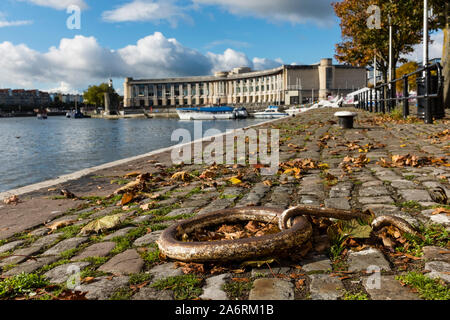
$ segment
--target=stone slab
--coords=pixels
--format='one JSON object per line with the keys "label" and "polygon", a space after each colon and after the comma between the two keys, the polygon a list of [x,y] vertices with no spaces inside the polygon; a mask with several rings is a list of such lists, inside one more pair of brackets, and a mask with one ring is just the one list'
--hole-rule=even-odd
{"label": "stone slab", "polygon": [[100,242],[102,243],[97,243],[90,246],[85,249],[79,254],[71,259],[73,261],[77,261],[88,258],[93,257],[104,257],[106,256],[115,248],[116,244],[115,242]]}
{"label": "stone slab", "polygon": [[199,298],[203,300],[228,300],[227,294],[225,292],[222,288],[226,281],[225,280],[230,277],[230,274],[222,274],[220,275],[211,277],[206,280],[206,284],[203,288],[203,292],[201,296]]}
{"label": "stone slab", "polygon": [[331,270],[332,268],[331,261],[328,259],[325,259],[317,261],[308,263],[302,265],[302,271],[308,272],[317,271],[324,271]]}
{"label": "stone slab", "polygon": [[172,291],[170,290],[157,290],[149,287],[145,287],[141,289],[140,289],[138,293],[134,294],[131,299],[132,300],[145,300],[143,301],[152,300],[162,300],[166,301],[170,300],[174,300],[174,295]]}
{"label": "stone slab", "polygon": [[336,277],[332,277],[326,274],[315,274],[308,276],[311,278],[310,291],[310,296],[312,300],[336,300],[342,296],[344,287],[341,280]]}
{"label": "stone slab", "polygon": [[2,246],[0,246],[0,254],[16,249],[16,248],[24,243],[24,241],[22,240],[17,240],[19,241],[14,241],[6,244]]}
{"label": "stone slab", "polygon": [[43,253],[42,256],[59,255],[63,252],[69,250],[73,249],[77,247],[81,244],[87,241],[88,241],[88,237],[73,237],[75,238],[70,238],[62,241],[57,244]]}
{"label": "stone slab", "polygon": [[144,262],[138,253],[134,249],[130,249],[116,255],[98,269],[100,271],[117,274],[127,274],[140,273],[144,265]]}
{"label": "stone slab", "polygon": [[249,296],[249,300],[294,300],[294,285],[289,281],[283,279],[273,278],[262,278],[260,279],[256,279],[253,284],[253,287],[250,292]]}
{"label": "stone slab", "polygon": [[386,271],[390,271],[391,269],[388,262],[385,258],[382,252],[377,249],[371,248],[356,252],[350,252],[348,258],[348,270],[353,272],[354,271],[366,271],[369,267],[374,266]]}
{"label": "stone slab", "polygon": [[147,234],[135,240],[133,244],[135,246],[143,246],[154,243],[154,242],[158,240],[163,231],[161,230],[157,231],[155,231]]}
{"label": "stone slab", "polygon": [[427,261],[443,261],[449,263],[450,263],[450,250],[445,248],[434,246],[427,246],[423,247],[423,258]]}
{"label": "stone slab", "polygon": [[350,210],[351,208],[349,201],[347,198],[331,198],[325,200],[325,207],[330,208],[341,209],[346,210]]}
{"label": "stone slab", "polygon": [[432,202],[432,200],[429,194],[426,190],[414,189],[402,189],[404,190],[399,190],[399,194],[406,200],[404,201],[416,201],[420,202],[421,201]]}
{"label": "stone slab", "polygon": [[52,283],[61,284],[67,282],[68,278],[73,275],[73,271],[71,270],[80,270],[80,271],[86,267],[91,263],[87,262],[76,262],[74,263],[70,263],[58,266],[58,267],[52,269],[44,274],[45,277]]}
{"label": "stone slab", "polygon": [[395,279],[395,276],[389,275],[380,275],[374,274],[374,276],[379,276],[379,278],[372,277],[364,277],[362,281],[364,287],[367,292],[370,296],[372,300],[420,300],[419,296],[415,293],[411,291],[408,287],[403,287],[398,280]]}
{"label": "stone slab", "polygon": [[442,261],[430,261],[432,262],[427,262],[424,269],[429,271],[431,272],[424,274],[428,277],[433,278],[439,278],[443,280],[448,283],[450,282],[450,263]]}
{"label": "stone slab", "polygon": [[128,277],[124,276],[110,278],[105,276],[100,278],[96,279],[97,281],[87,284],[83,284],[79,287],[81,292],[87,292],[86,298],[90,300],[108,300],[112,295],[116,291],[121,288],[128,286]]}
{"label": "stone slab", "polygon": [[153,274],[152,282],[154,282],[158,280],[164,279],[168,277],[172,277],[176,276],[183,275],[181,268],[177,268],[175,267],[175,263],[166,263],[153,267],[149,272],[152,276]]}

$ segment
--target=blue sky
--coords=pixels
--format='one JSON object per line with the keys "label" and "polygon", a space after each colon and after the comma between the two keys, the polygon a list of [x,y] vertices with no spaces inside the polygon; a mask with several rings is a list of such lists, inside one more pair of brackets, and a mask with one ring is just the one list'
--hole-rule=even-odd
{"label": "blue sky", "polygon": [[[13,0],[2,0],[0,4],[0,68],[7,71],[0,74],[0,87],[25,88],[37,88],[45,90],[82,91],[89,85],[105,81],[111,74],[119,91],[124,77],[147,78],[209,74],[216,71],[244,65],[257,69],[271,68],[281,64],[310,64],[318,62],[320,58],[333,57],[335,44],[340,41],[340,29],[331,7],[330,0],[217,0]],[[68,5],[77,5],[81,10],[81,29],[69,30],[65,22],[72,15],[66,12]]]}

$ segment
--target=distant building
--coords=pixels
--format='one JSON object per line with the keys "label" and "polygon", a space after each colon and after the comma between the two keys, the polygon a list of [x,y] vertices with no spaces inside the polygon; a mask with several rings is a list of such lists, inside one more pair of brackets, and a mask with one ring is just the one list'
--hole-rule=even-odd
{"label": "distant building", "polygon": [[16,90],[8,89],[0,89],[0,105],[7,106],[28,106],[32,107],[37,106],[46,106],[51,103],[51,99],[49,93],[37,90],[33,90],[15,89]]}
{"label": "distant building", "polygon": [[67,104],[75,103],[76,102],[79,104],[83,103],[84,101],[83,95],[79,94],[69,94],[55,93],[51,93],[52,101],[56,101],[57,100],[60,102]]}
{"label": "distant building", "polygon": [[323,59],[316,65],[284,65],[273,69],[261,71],[253,71],[247,67],[235,68],[230,71],[217,72],[212,76],[203,76],[179,78],[153,79],[137,80],[126,77],[124,85],[124,107],[171,107],[197,105],[226,104],[258,105],[279,104],[293,105],[306,102],[316,98],[325,99],[331,95],[344,95],[367,85],[366,68],[346,65],[332,65],[332,59]]}

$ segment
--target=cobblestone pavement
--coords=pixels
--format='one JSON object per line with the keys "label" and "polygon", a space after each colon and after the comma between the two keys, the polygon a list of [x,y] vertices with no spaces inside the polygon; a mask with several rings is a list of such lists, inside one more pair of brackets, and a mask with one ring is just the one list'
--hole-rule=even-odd
{"label": "cobblestone pavement", "polygon": [[[178,221],[200,214],[236,206],[259,205],[284,208],[298,204],[320,205],[333,208],[370,210],[376,215],[393,215],[401,217],[422,230],[436,224],[443,235],[450,230],[450,218],[447,212],[436,213],[436,207],[450,208],[433,201],[429,191],[439,185],[450,195],[450,167],[443,165],[384,167],[376,163],[382,158],[390,160],[393,155],[411,155],[449,158],[449,135],[437,135],[450,127],[448,117],[432,125],[373,120],[375,115],[359,111],[354,130],[342,130],[336,123],[333,109],[320,109],[262,126],[280,129],[280,162],[299,158],[312,160],[322,164],[322,168],[306,171],[299,179],[290,175],[259,176],[252,168],[223,167],[215,179],[216,185],[205,187],[200,180],[169,182],[172,174],[183,170],[198,176],[208,165],[172,166],[167,154],[106,170],[82,179],[22,197],[21,210],[22,230],[14,224],[16,234],[4,236],[0,243],[0,257],[1,277],[5,279],[25,272],[43,275],[52,283],[64,287],[74,270],[81,270],[79,289],[90,299],[170,300],[175,299],[268,299],[283,300],[306,299],[320,300],[337,299],[421,299],[426,297],[419,290],[399,281],[396,277],[414,272],[441,279],[441,284],[448,289],[450,266],[449,246],[439,247],[429,243],[422,244],[414,254],[391,252],[380,244],[343,251],[339,257],[332,253],[327,236],[314,234],[312,250],[301,259],[279,259],[269,265],[242,268],[239,264],[218,266],[206,265],[206,272],[195,275],[184,275],[183,269],[173,261],[161,261],[156,242],[163,229]],[[132,171],[152,173],[159,181],[149,193],[154,195],[120,206],[120,197],[106,198],[111,192],[135,178],[123,178]],[[100,234],[79,235],[81,228],[94,219],[122,212],[126,213],[126,219],[116,228]],[[31,224],[26,221],[27,210],[35,212],[40,208],[38,199],[65,203],[64,212],[47,215]],[[356,158],[364,154],[370,162],[345,172],[342,165],[346,156]],[[61,198],[57,193],[63,186],[83,198],[76,201]],[[227,182],[238,170],[245,172],[240,186]],[[10,213],[18,207],[2,204],[2,212]],[[0,221],[0,234],[6,234],[9,227]],[[61,221],[61,228],[52,231],[46,227]],[[376,265],[382,272],[370,274],[370,267]]]}

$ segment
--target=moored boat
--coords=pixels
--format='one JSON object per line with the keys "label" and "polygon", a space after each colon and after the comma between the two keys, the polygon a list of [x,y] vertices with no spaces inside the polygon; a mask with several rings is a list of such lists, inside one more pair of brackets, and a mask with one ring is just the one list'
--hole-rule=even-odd
{"label": "moored boat", "polygon": [[201,107],[181,108],[175,109],[181,121],[182,120],[215,120],[232,119],[236,119],[236,114],[233,107],[225,106],[221,106],[217,107]]}
{"label": "moored boat", "polygon": [[233,112],[235,113],[235,117],[238,119],[243,119],[247,118],[249,114],[248,113],[247,109],[244,107],[237,107],[239,108],[235,108]]}
{"label": "moored boat", "polygon": [[282,112],[279,111],[277,106],[270,106],[262,112],[257,112],[253,114],[253,117],[256,118],[270,119],[273,118],[280,118],[284,117],[289,116],[289,114]]}

